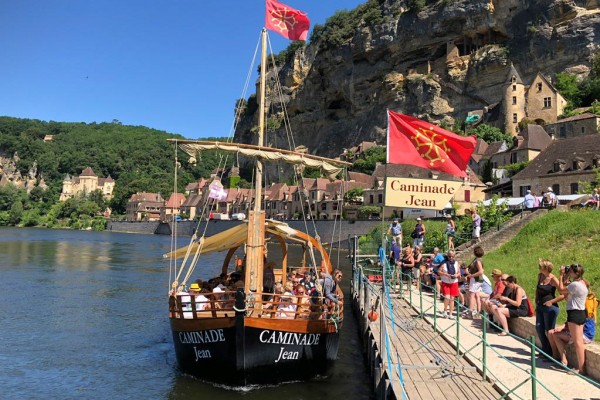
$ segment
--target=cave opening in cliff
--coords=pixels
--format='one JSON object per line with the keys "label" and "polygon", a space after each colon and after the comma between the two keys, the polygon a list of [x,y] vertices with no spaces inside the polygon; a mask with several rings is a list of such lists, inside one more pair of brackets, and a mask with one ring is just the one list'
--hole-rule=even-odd
{"label": "cave opening in cliff", "polygon": [[487,31],[469,34],[457,39],[454,43],[458,50],[460,56],[464,56],[469,55],[476,51],[483,46],[496,44],[503,45],[507,42],[507,37],[498,31],[492,30],[485,30]]}

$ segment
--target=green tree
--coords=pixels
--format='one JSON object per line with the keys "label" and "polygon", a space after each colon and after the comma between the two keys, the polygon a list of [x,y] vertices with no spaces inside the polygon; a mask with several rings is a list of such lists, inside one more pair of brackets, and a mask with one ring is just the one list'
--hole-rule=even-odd
{"label": "green tree", "polygon": [[377,163],[385,163],[386,159],[386,147],[382,146],[375,146],[367,149],[363,153],[352,165],[352,170],[368,174],[372,174],[374,171]]}
{"label": "green tree", "polygon": [[495,127],[485,124],[481,124],[476,127],[472,129],[468,130],[467,135],[474,135],[488,143],[498,142],[503,141],[507,143],[512,143],[512,137],[510,134],[504,133],[499,129]]}

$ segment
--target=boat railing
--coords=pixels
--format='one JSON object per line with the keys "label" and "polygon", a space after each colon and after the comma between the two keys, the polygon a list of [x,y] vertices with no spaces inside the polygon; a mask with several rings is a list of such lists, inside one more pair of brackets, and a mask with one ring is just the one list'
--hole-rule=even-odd
{"label": "boat railing", "polygon": [[256,299],[252,307],[248,307],[249,315],[259,318],[286,319],[319,320],[328,319],[334,317],[343,321],[343,311],[344,303],[341,298],[337,304],[319,296],[293,295],[289,295],[266,293],[256,293]]}
{"label": "boat railing", "polygon": [[[248,299],[246,310],[248,316],[260,318],[314,320],[321,320],[334,318],[341,323],[343,319],[344,303],[342,299],[336,304],[323,297],[316,296],[286,295],[259,292],[252,294],[251,299]],[[230,291],[219,293],[205,293],[201,294],[209,301],[198,301],[196,296],[183,293],[170,296],[169,307],[170,318],[181,319],[226,318],[235,317],[235,292]]]}

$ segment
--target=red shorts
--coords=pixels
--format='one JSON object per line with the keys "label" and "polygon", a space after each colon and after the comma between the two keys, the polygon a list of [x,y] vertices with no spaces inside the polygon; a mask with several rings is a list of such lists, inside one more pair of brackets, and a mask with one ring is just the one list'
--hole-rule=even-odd
{"label": "red shorts", "polygon": [[441,282],[441,289],[442,295],[447,296],[458,297],[459,293],[458,282],[450,283]]}

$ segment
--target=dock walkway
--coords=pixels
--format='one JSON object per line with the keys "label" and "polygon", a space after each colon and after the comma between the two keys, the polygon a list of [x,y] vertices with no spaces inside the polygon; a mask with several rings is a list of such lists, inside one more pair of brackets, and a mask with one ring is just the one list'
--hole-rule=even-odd
{"label": "dock walkway", "polygon": [[[558,365],[532,360],[532,345],[520,338],[487,333],[484,338],[481,320],[459,319],[441,319],[442,303],[434,300],[432,293],[421,292],[413,287],[411,293],[405,290],[401,299],[399,294],[383,295],[384,317],[372,322],[367,319],[366,315],[377,298],[381,299],[381,284],[362,279],[354,294],[354,302],[360,308],[377,351],[378,358],[381,363],[381,380],[386,382],[386,391],[379,390],[380,397],[405,399],[502,399],[600,399],[600,385],[569,373]],[[380,380],[375,377],[376,386]]]}

